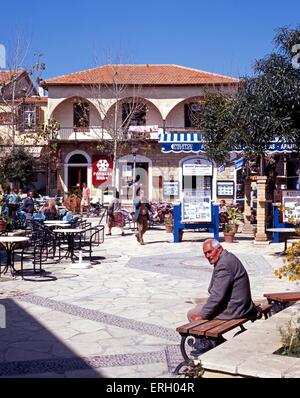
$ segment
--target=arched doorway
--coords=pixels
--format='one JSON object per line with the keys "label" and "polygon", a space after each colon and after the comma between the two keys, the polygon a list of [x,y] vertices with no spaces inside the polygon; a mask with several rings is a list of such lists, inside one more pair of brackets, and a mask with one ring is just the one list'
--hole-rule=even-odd
{"label": "arched doorway", "polygon": [[[139,192],[138,191],[142,190],[147,198],[150,200],[152,199],[152,160],[142,155],[135,155],[135,156],[131,154],[123,157],[118,160],[117,165],[117,171],[116,175],[120,197],[124,203],[132,203],[133,197],[134,199]],[[136,182],[136,184],[132,184],[133,178]]]}
{"label": "arched doorway", "polygon": [[77,188],[82,188],[82,184],[85,183],[89,186],[91,185],[91,160],[88,154],[82,151],[74,151],[67,156],[65,160],[65,178],[64,178],[67,190],[68,191],[73,190]]}

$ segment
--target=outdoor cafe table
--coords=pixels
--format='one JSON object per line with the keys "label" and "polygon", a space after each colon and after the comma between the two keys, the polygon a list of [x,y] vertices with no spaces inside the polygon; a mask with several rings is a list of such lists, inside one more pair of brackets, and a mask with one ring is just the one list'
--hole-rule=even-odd
{"label": "outdoor cafe table", "polygon": [[74,239],[75,235],[84,231],[84,229],[67,228],[65,229],[54,229],[54,231],[53,232],[57,234],[62,234],[66,236],[68,244],[68,248],[65,257],[70,257],[72,262],[73,264],[77,258],[77,257],[74,252]]}
{"label": "outdoor cafe table", "polygon": [[67,224],[71,225],[69,223],[69,221],[57,220],[47,220],[43,222],[45,223],[43,224],[48,225],[56,225],[61,226]]}
{"label": "outdoor cafe table", "polygon": [[[6,264],[3,273],[4,274],[10,269],[12,274],[12,270],[16,273],[19,273],[18,272],[14,267],[14,265],[12,259],[12,255],[13,251],[16,246],[17,245],[21,243],[28,242],[30,238],[26,237],[16,237],[18,236],[13,237],[5,236],[1,236],[0,239],[0,246],[5,250],[7,259],[6,260]],[[0,275],[1,273],[1,266],[0,268]]]}
{"label": "outdoor cafe table", "polygon": [[284,234],[284,254],[287,248],[287,244],[288,234],[293,233],[295,232],[295,228],[270,228],[265,231],[270,232],[277,233],[281,234],[280,233]]}
{"label": "outdoor cafe table", "polygon": [[66,228],[71,226],[71,224],[69,222],[57,223],[49,221],[47,222],[48,223],[44,222],[45,227],[52,228]]}

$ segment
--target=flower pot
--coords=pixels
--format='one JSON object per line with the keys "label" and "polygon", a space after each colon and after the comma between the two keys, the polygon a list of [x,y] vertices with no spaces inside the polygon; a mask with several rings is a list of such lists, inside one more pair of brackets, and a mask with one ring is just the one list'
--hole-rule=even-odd
{"label": "flower pot", "polygon": [[238,229],[238,224],[232,224],[232,232],[237,233]]}
{"label": "flower pot", "polygon": [[233,243],[234,238],[235,234],[236,233],[232,231],[230,232],[223,232],[225,242],[229,243]]}

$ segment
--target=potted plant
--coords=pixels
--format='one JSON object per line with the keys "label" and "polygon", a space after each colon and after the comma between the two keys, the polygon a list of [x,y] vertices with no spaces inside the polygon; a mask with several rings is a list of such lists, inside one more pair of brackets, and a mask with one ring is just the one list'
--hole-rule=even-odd
{"label": "potted plant", "polygon": [[174,224],[173,215],[170,213],[165,215],[164,220],[165,228],[167,233],[173,233],[174,229]]}
{"label": "potted plant", "polygon": [[242,219],[243,221],[243,215],[241,211],[238,207],[233,206],[227,208],[228,220],[228,225],[229,223],[232,227],[232,231],[237,232],[239,223]]}
{"label": "potted plant", "polygon": [[233,225],[231,224],[226,224],[223,229],[223,233],[225,242],[229,243],[233,243],[233,238],[234,240],[235,233],[233,229]]}

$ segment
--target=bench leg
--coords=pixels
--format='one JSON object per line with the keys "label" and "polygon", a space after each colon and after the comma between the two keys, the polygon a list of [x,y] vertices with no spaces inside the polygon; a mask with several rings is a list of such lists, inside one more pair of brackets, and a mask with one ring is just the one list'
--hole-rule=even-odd
{"label": "bench leg", "polygon": [[287,307],[290,303],[283,303],[275,301],[269,300],[268,299],[268,304],[272,304],[271,315],[273,315],[281,311]]}
{"label": "bench leg", "polygon": [[184,367],[187,367],[194,364],[193,359],[189,357],[186,351],[186,344],[190,347],[194,347],[196,343],[196,339],[195,337],[186,335],[182,335],[181,338],[180,348],[182,356],[184,360],[176,367],[173,373],[176,375],[183,374],[178,372]]}
{"label": "bench leg", "polygon": [[194,364],[194,359],[197,358],[193,355],[188,355],[188,354],[186,350],[186,344],[190,347],[195,351],[199,348],[198,344],[202,339],[204,343],[204,347],[210,340],[211,347],[207,348],[207,350],[202,352],[203,353],[226,341],[223,337],[219,337],[217,340],[213,339],[211,340],[201,336],[197,337],[196,337],[189,335],[181,335],[181,341],[180,348],[184,361],[179,364],[176,368],[173,373],[178,375],[180,370],[184,367],[187,367]]}
{"label": "bench leg", "polygon": [[233,337],[234,337],[244,332],[245,330],[246,332],[246,328],[242,325],[241,324],[240,329],[237,333],[235,333]]}

